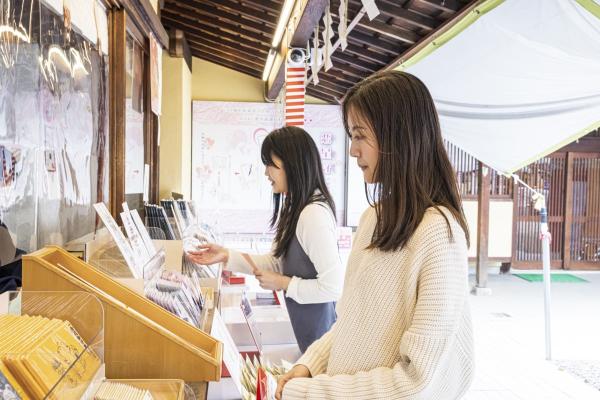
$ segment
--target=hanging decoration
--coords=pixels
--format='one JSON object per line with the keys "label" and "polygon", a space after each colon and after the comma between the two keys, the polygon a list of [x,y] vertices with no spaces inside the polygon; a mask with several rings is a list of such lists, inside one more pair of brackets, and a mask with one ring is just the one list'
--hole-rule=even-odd
{"label": "hanging decoration", "polygon": [[287,59],[286,64],[285,102],[285,126],[303,126],[304,124],[305,87],[306,73],[305,61],[304,59],[300,62],[295,62],[291,60]]}
{"label": "hanging decoration", "polygon": [[109,42],[108,25],[108,21],[107,12],[105,8],[100,2],[96,2],[95,9],[95,18],[97,31],[98,43],[98,50],[102,52],[103,55],[108,55],[109,51]]}
{"label": "hanging decoration", "polygon": [[314,34],[313,39],[313,47],[311,56],[312,66],[311,65],[312,73],[312,79],[315,86],[319,84],[318,74],[320,61],[319,63],[319,27],[317,23]]}
{"label": "hanging decoration", "polygon": [[323,17],[324,29],[322,33],[324,44],[324,49],[323,53],[325,71],[327,71],[333,67],[333,64],[331,60],[331,56],[333,52],[332,43],[333,38],[334,34],[332,26],[333,23],[331,15],[329,6],[328,6]]}
{"label": "hanging decoration", "polygon": [[342,50],[343,51],[345,50],[348,44],[347,39],[348,34],[347,25],[348,0],[340,0],[340,3],[338,12],[339,16],[338,33]]}
{"label": "hanging decoration", "polygon": [[375,0],[361,0],[361,2],[365,9],[369,18],[369,20],[372,20],[376,18],[380,13],[380,11],[377,6],[375,2]]}
{"label": "hanging decoration", "polygon": [[161,114],[162,88],[162,47],[157,41],[152,33],[150,35],[150,64],[151,94],[151,106],[152,112],[159,117]]}

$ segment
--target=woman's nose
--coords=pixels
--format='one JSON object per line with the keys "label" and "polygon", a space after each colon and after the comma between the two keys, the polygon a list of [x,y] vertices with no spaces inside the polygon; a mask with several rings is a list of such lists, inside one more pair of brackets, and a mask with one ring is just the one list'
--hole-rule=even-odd
{"label": "woman's nose", "polygon": [[358,147],[353,141],[350,146],[350,148],[349,153],[351,157],[358,158],[359,154],[357,147]]}

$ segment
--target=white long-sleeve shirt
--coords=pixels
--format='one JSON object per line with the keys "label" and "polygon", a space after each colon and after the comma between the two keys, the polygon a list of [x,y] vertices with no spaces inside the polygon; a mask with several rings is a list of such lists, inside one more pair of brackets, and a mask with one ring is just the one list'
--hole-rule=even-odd
{"label": "white long-sleeve shirt", "polygon": [[318,399],[363,399],[458,400],[469,387],[474,373],[473,340],[468,302],[468,279],[467,246],[463,230],[450,213],[445,210],[453,235],[450,239],[447,222],[436,209],[428,209],[415,232],[402,250],[384,252],[377,249],[368,249],[376,223],[375,211],[371,207],[362,216],[349,258],[343,295],[336,308],[338,318],[330,330],[310,346],[298,362],[309,369],[313,378],[295,378],[284,385],[283,400]]}
{"label": "white long-sleeve shirt", "polygon": [[[338,251],[336,221],[330,208],[323,202],[308,204],[300,213],[295,233],[300,245],[313,264],[317,272],[317,279],[304,279],[293,276],[286,291],[286,296],[301,304],[322,303],[336,301],[340,298],[342,290],[344,277],[344,269]],[[270,254],[263,255],[249,255],[258,268],[282,273],[280,259]],[[239,251],[230,250],[227,268],[233,271],[252,274],[252,268]]]}

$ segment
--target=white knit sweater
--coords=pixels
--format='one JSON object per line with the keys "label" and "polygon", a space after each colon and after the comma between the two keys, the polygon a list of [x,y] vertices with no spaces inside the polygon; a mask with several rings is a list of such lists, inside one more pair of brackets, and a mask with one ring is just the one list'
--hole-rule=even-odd
{"label": "white knit sweater", "polygon": [[348,263],[342,297],[337,306],[338,319],[330,331],[308,348],[298,362],[308,367],[313,378],[299,378],[289,381],[284,388],[283,399],[417,399],[421,400],[458,399],[468,390],[474,371],[474,359],[471,320],[468,304],[467,247],[464,232],[448,211],[444,211],[449,220],[453,235],[451,240],[446,219],[436,210],[430,208],[403,250],[388,252],[364,249],[369,245],[376,222],[375,210],[371,208],[362,215]]}

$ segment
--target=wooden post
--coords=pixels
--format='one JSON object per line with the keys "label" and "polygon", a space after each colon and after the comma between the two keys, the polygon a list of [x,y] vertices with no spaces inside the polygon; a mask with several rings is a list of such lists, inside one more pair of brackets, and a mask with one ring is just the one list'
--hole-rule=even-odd
{"label": "wooden post", "polygon": [[110,13],[110,42],[109,83],[110,87],[109,116],[110,170],[110,200],[109,209],[116,220],[120,221],[120,209],[125,197],[125,99],[126,77],[125,67],[126,49],[126,14],[123,9],[119,10],[113,9]]}
{"label": "wooden post", "polygon": [[574,152],[567,152],[566,156],[565,181],[564,187],[565,193],[564,211],[563,244],[563,269],[570,269],[571,259],[571,238],[573,214],[573,176]]}
{"label": "wooden post", "polygon": [[517,181],[513,178],[513,213],[511,247],[511,267],[514,267],[518,265],[518,255],[517,251],[518,245],[517,235],[518,231],[519,215],[520,200],[519,191],[519,185]]}
{"label": "wooden post", "polygon": [[489,224],[490,188],[490,169],[479,161],[478,172],[478,225],[477,248],[476,281],[476,290],[482,288],[487,288],[488,278],[488,264]]}

